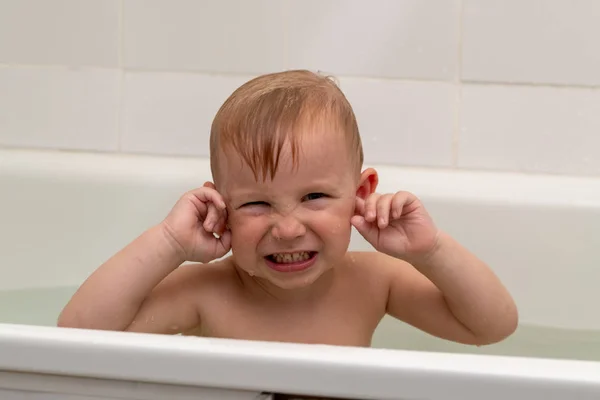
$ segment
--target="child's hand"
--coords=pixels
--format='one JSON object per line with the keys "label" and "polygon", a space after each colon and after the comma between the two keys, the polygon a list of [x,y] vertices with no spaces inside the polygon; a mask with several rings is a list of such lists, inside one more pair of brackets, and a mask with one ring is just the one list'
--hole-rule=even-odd
{"label": "child's hand", "polygon": [[356,215],[351,219],[351,223],[368,242],[378,251],[397,258],[408,260],[427,256],[435,249],[438,241],[438,230],[422,204],[413,194],[406,192],[398,192],[394,194],[384,194],[372,193],[366,200],[356,197]]}
{"label": "child's hand", "polygon": [[[230,250],[231,242],[231,233],[227,228],[227,214],[225,202],[220,194],[213,188],[206,186],[193,190],[182,196],[162,223],[166,233],[175,243],[185,260],[206,263],[223,256]],[[219,235],[218,239],[214,234]]]}

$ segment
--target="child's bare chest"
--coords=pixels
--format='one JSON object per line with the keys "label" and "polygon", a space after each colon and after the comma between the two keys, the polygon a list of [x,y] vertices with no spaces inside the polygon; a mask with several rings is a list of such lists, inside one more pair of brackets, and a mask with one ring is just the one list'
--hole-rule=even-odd
{"label": "child's bare chest", "polygon": [[370,346],[372,334],[383,315],[381,308],[360,296],[356,296],[351,299],[342,301],[332,298],[306,306],[296,307],[271,306],[263,304],[231,300],[219,307],[213,307],[202,316],[202,324],[199,330],[194,333],[204,336],[239,339],[307,343],[358,346]]}

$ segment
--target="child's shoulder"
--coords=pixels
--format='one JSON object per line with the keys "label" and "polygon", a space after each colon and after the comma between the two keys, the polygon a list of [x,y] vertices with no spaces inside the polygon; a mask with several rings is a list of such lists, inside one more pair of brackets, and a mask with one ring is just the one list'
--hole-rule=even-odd
{"label": "child's shoulder", "polygon": [[403,277],[409,274],[411,266],[403,261],[375,251],[366,251],[362,252],[350,252],[346,253],[344,265],[340,265],[339,282],[344,289],[342,292],[344,296],[350,296],[362,305],[356,307],[367,307],[373,314],[382,317],[387,311],[390,292],[394,282],[404,280]]}
{"label": "child's shoulder", "polygon": [[353,266],[360,272],[371,274],[388,274],[411,266],[406,262],[377,251],[349,251],[346,255],[346,262],[348,266]]}
{"label": "child's shoulder", "polygon": [[413,267],[405,261],[398,259],[377,251],[351,251],[346,254],[346,258],[345,267],[346,275],[353,279],[363,282],[364,284],[371,283],[380,286],[385,286],[389,285],[391,281],[397,279],[405,274],[411,274]]}
{"label": "child's shoulder", "polygon": [[222,260],[214,261],[210,263],[187,263],[183,264],[165,278],[159,286],[166,287],[171,287],[180,292],[188,292],[195,297],[212,289],[216,289],[217,291],[225,285],[231,284],[231,282],[235,277],[235,270],[230,266],[231,262],[227,258]]}

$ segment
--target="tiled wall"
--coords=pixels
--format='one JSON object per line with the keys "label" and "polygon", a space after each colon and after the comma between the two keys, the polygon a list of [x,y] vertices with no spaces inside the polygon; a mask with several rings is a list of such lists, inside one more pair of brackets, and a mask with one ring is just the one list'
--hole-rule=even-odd
{"label": "tiled wall", "polygon": [[600,176],[600,1],[596,0],[79,0],[0,0],[0,146],[201,156],[207,156],[210,121],[221,103],[234,88],[257,74],[291,68],[307,68],[335,74],[354,105],[364,139],[367,162],[431,167],[484,169]]}

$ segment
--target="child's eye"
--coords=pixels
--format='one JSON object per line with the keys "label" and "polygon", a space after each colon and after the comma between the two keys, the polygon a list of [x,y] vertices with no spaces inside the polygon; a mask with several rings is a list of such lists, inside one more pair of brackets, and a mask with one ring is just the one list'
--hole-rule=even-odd
{"label": "child's eye", "polygon": [[313,200],[320,199],[318,198],[326,197],[326,194],[322,193],[310,193],[303,198],[308,201]]}
{"label": "child's eye", "polygon": [[268,203],[267,203],[263,201],[256,201],[252,202],[244,203],[241,207],[253,206],[258,205],[264,205],[268,206]]}

